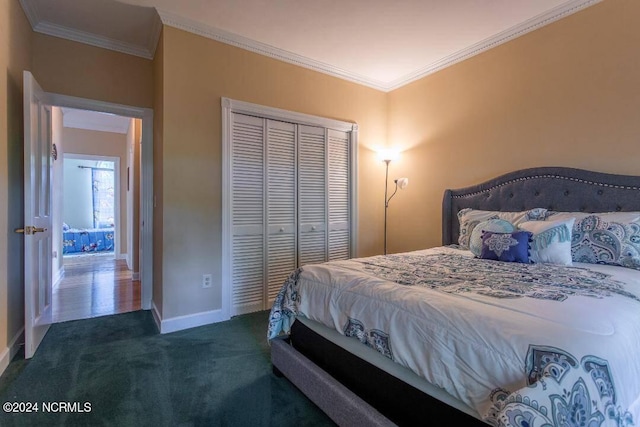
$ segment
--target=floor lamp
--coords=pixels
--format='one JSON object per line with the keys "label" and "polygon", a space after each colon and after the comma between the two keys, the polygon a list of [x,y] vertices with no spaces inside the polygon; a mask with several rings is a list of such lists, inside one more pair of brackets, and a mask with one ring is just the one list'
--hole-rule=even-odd
{"label": "floor lamp", "polygon": [[386,165],[385,178],[385,199],[384,222],[384,255],[388,254],[387,253],[387,214],[389,203],[390,201],[399,189],[401,190],[407,187],[409,182],[408,178],[399,178],[394,180],[395,185],[395,189],[391,196],[387,197],[388,193],[388,177],[389,165],[392,159],[388,158],[383,159]]}

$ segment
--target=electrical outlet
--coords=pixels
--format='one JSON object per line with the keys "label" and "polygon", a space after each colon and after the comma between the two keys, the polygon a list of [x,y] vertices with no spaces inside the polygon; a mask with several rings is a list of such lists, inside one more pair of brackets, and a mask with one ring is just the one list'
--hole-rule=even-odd
{"label": "electrical outlet", "polygon": [[211,288],[212,286],[212,274],[203,274],[202,279],[202,288]]}

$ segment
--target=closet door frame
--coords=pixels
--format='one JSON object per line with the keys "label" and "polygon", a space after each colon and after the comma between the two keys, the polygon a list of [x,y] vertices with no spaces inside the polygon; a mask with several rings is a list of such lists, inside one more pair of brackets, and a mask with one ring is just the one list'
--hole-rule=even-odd
{"label": "closet door frame", "polygon": [[357,124],[270,107],[222,97],[221,101],[222,117],[222,271],[221,283],[222,319],[229,319],[232,305],[232,214],[231,209],[232,205],[231,146],[232,118],[234,113],[244,114],[273,120],[289,122],[300,125],[316,126],[350,133],[350,178],[349,200],[351,237],[350,242],[350,257],[355,257],[357,253],[358,215],[357,206],[358,136],[358,128]]}

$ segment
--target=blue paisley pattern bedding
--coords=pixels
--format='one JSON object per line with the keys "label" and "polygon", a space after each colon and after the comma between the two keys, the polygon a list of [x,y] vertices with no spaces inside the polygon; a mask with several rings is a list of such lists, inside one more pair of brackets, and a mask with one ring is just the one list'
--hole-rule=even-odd
{"label": "blue paisley pattern bedding", "polygon": [[640,301],[637,296],[624,290],[623,284],[605,274],[581,268],[561,266],[550,264],[533,264],[515,263],[480,260],[461,255],[449,254],[403,254],[397,255],[380,256],[351,260],[362,264],[364,270],[384,279],[403,285],[412,286],[422,286],[453,294],[472,293],[498,298],[519,298],[524,297],[562,301],[573,295],[601,298],[616,294]]}
{"label": "blue paisley pattern bedding", "polygon": [[288,334],[295,317],[298,313],[299,296],[298,289],[298,279],[302,270],[300,267],[289,275],[277,296],[271,309],[270,313],[267,337],[269,341],[282,333]]}
{"label": "blue paisley pattern bedding", "polygon": [[297,316],[304,316],[355,339],[415,373],[469,406],[486,422],[496,427],[626,427],[634,425],[640,415],[640,365],[635,355],[640,353],[640,273],[632,269],[608,266],[591,267],[509,263],[474,258],[470,252],[444,247],[402,254],[355,259],[305,266],[291,273],[278,294],[271,310],[267,335],[269,340],[288,333]]}
{"label": "blue paisley pattern bedding", "polygon": [[584,356],[581,361],[562,349],[531,345],[526,358],[527,386],[513,393],[497,387],[491,394],[490,398],[494,405],[485,420],[494,426],[505,427],[547,427],[551,426],[574,427],[597,427],[605,425],[606,420],[618,427],[634,426],[632,415],[626,410],[617,405],[616,391],[608,362],[593,355]]}
{"label": "blue paisley pattern bedding", "polygon": [[601,216],[593,215],[575,222],[573,229],[572,240],[572,257],[576,262],[599,263],[617,265],[629,268],[640,269],[640,223],[633,222],[629,223],[607,222]]}

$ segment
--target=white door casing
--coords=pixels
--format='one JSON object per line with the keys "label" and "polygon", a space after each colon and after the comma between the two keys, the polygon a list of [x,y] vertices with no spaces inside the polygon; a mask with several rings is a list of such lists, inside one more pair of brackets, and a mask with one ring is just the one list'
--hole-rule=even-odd
{"label": "white door casing", "polygon": [[25,358],[31,358],[34,354],[49,328],[52,320],[52,218],[51,214],[52,202],[51,196],[52,182],[51,133],[51,109],[47,101],[47,96],[35,80],[30,72],[25,71],[23,76],[24,82],[24,193],[25,214],[23,231],[25,242]]}

